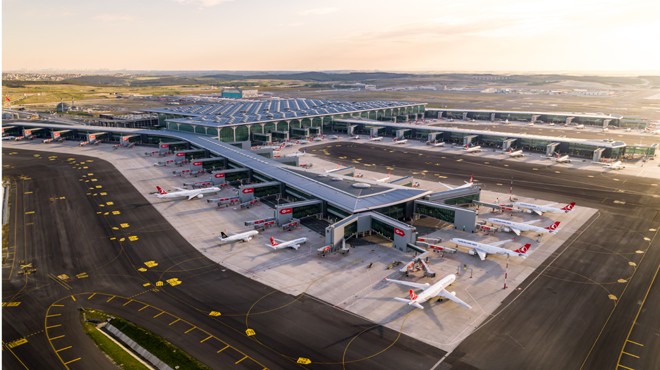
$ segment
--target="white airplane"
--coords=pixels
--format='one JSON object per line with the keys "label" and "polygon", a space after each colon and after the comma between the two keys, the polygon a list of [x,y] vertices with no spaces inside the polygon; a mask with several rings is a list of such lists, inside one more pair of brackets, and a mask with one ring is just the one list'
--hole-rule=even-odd
{"label": "white airplane", "polygon": [[239,233],[229,236],[223,232],[221,232],[221,236],[217,238],[222,242],[220,243],[226,243],[239,241],[246,242],[250,241],[254,236],[258,234],[258,231],[254,230],[250,230],[250,231]]}
{"label": "white airplane", "polygon": [[465,184],[457,187],[453,187],[443,183],[439,183],[451,190],[462,189],[466,188],[470,188],[474,186],[474,181],[473,183],[474,177],[475,176],[471,176],[469,180],[470,181],[464,181]]}
{"label": "white airplane", "polygon": [[393,144],[397,145],[406,144],[408,140],[406,139],[393,139]]}
{"label": "white airplane", "polygon": [[[449,299],[470,309],[472,307],[455,296],[455,292],[450,292],[445,289],[457,279],[454,273],[446,276],[439,281],[431,285],[427,283],[422,284],[410,282],[391,279],[385,279],[386,281],[407,286],[414,288],[409,290],[409,299],[397,297],[394,298],[395,300],[406,303],[411,306],[421,309],[423,309],[422,303],[423,303],[436,296]],[[423,290],[418,296],[413,289],[421,289]]]}
{"label": "white airplane", "polygon": [[382,136],[378,136],[376,137],[372,137],[368,140],[371,141],[382,141],[383,139],[383,137]]}
{"label": "white airplane", "polygon": [[260,148],[262,149],[273,149],[273,151],[281,151],[286,145],[286,143],[282,143],[281,145],[276,145],[278,146],[273,145],[269,146],[264,146]]}
{"label": "white airplane", "polygon": [[536,220],[525,222],[516,222],[495,218],[489,218],[488,221],[494,225],[501,226],[503,231],[509,232],[510,231],[514,233],[519,236],[521,232],[530,231],[540,234],[550,233],[554,233],[558,231],[557,227],[559,226],[560,222],[558,221],[554,222],[553,224],[546,227],[540,227],[531,224],[540,220]]}
{"label": "white airplane", "polygon": [[491,244],[480,243],[468,240],[458,238],[454,238],[450,241],[462,247],[471,248],[472,254],[478,255],[481,260],[485,260],[488,254],[499,254],[517,257],[521,257],[526,258],[526,252],[530,249],[530,244],[526,244],[518,249],[512,250],[500,247],[502,245],[511,242],[511,240],[506,240]]}
{"label": "white airplane", "polygon": [[353,138],[351,139],[358,140],[360,139],[360,136],[358,135],[355,135],[351,137]]}
{"label": "white airplane", "polygon": [[186,189],[178,188],[174,188],[178,191],[168,193],[159,186],[156,186],[158,193],[157,198],[162,199],[171,199],[182,198],[187,197],[189,201],[195,198],[202,198],[206,194],[216,193],[221,191],[221,189],[217,187],[211,187],[195,189],[190,190]]}
{"label": "white airplane", "polygon": [[578,126],[577,124],[575,128],[578,129],[584,129],[585,126],[583,124],[579,124]]}
{"label": "white airplane", "polygon": [[302,152],[298,152],[287,154],[286,153],[285,157],[300,157],[305,155],[307,153],[303,150]]}
{"label": "white airplane", "polygon": [[307,140],[298,140],[297,143],[302,145],[307,144],[310,142]]}
{"label": "white airplane", "polygon": [[14,136],[2,136],[2,140],[4,141],[5,140],[14,140],[17,138]]}
{"label": "white airplane", "polygon": [[559,163],[570,163],[571,161],[569,157],[569,155],[560,156],[559,152],[558,154],[557,152],[555,159],[556,162]]}
{"label": "white airplane", "polygon": [[481,146],[469,146],[469,144],[466,144],[464,149],[467,153],[480,152],[481,150]]}
{"label": "white airplane", "polygon": [[619,170],[625,168],[621,161],[615,161],[617,162],[605,164],[605,169]]}
{"label": "white airplane", "polygon": [[323,139],[322,137],[316,136],[318,137],[314,137],[313,140],[313,141],[318,142],[322,141]]}
{"label": "white airplane", "polygon": [[287,248],[292,248],[296,250],[303,244],[307,242],[307,238],[305,237],[300,238],[289,241],[278,240],[271,236],[270,239],[270,244],[265,245],[275,250]]}
{"label": "white airplane", "polygon": [[439,142],[427,142],[427,144],[433,147],[438,147],[446,145],[444,144],[446,143],[441,141]]}
{"label": "white airplane", "polygon": [[514,150],[509,150],[506,154],[510,157],[521,157],[525,156],[525,155],[522,150],[512,151]]}
{"label": "white airplane", "polygon": [[524,202],[514,202],[513,205],[521,209],[524,209],[542,216],[543,213],[566,213],[571,212],[575,205],[575,202],[572,202],[561,208],[552,207],[553,204],[542,205],[538,205]]}
{"label": "white airplane", "polygon": [[340,138],[336,135],[331,135],[333,136],[329,136],[330,139],[335,140],[339,139]]}
{"label": "white airplane", "polygon": [[379,179],[375,179],[376,182],[383,182],[388,181],[391,177],[391,173],[388,172],[388,175],[386,177]]}

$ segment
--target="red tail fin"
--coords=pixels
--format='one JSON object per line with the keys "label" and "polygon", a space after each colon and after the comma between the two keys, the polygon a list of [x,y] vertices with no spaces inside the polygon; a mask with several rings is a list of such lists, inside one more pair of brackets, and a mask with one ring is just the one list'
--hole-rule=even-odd
{"label": "red tail fin", "polygon": [[279,243],[278,244],[272,236],[270,238],[270,242],[272,246],[277,246]]}
{"label": "red tail fin", "polygon": [[525,254],[529,249],[531,245],[532,244],[528,244],[530,243],[526,244],[522,247],[518,249],[517,248],[514,252],[522,254]]}
{"label": "red tail fin", "polygon": [[571,203],[562,208],[562,210],[566,211],[567,212],[572,210],[575,204],[575,202],[571,202]]}
{"label": "red tail fin", "polygon": [[163,190],[160,186],[156,186],[157,190],[158,190],[159,194],[167,194],[167,192]]}
{"label": "red tail fin", "polygon": [[561,222],[557,221],[551,225],[545,228],[552,231],[556,230],[560,223]]}
{"label": "red tail fin", "polygon": [[474,176],[472,174],[468,183],[473,183]]}
{"label": "red tail fin", "polygon": [[413,301],[415,301],[418,297],[411,288],[409,291],[410,300]]}

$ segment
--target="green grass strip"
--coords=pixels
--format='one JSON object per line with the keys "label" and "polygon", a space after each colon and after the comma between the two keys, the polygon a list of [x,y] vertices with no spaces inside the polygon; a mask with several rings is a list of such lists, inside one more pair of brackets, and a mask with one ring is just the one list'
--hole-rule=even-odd
{"label": "green grass strip", "polygon": [[84,324],[84,329],[88,336],[93,339],[96,344],[107,356],[111,358],[114,363],[123,369],[130,370],[147,370],[149,369],[136,359],[123,348],[119,346],[96,328],[94,324],[85,322]]}

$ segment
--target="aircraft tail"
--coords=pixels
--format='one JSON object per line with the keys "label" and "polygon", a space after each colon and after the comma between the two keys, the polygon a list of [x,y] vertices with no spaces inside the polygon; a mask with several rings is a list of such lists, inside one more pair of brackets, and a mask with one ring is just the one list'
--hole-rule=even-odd
{"label": "aircraft tail", "polygon": [[410,300],[413,301],[414,301],[418,298],[418,294],[417,296],[411,288],[409,291]]}
{"label": "aircraft tail", "polygon": [[156,186],[157,189],[159,193],[159,194],[163,195],[168,193],[159,186]]}
{"label": "aircraft tail", "polygon": [[271,235],[270,240],[271,246],[277,246],[279,244]]}
{"label": "aircraft tail", "polygon": [[566,212],[568,212],[572,210],[575,205],[575,202],[572,202],[561,209],[565,211]]}
{"label": "aircraft tail", "polygon": [[561,222],[557,221],[555,222],[551,225],[545,228],[548,230],[553,231],[555,231],[556,230],[560,223]]}
{"label": "aircraft tail", "polygon": [[226,234],[223,232],[221,232],[221,238],[224,239],[228,238],[227,234]]}
{"label": "aircraft tail", "polygon": [[468,182],[466,183],[471,184],[472,184],[474,179],[474,175],[471,175],[471,176]]}
{"label": "aircraft tail", "polygon": [[514,252],[525,255],[527,251],[528,251],[531,246],[532,245],[528,243],[518,249],[514,250]]}

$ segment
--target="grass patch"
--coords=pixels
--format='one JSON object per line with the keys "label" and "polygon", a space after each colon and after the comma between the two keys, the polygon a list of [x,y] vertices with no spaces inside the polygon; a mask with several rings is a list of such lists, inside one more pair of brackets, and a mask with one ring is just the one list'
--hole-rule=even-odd
{"label": "grass patch", "polygon": [[119,318],[112,318],[110,323],[152,354],[168,365],[173,368],[186,369],[191,369],[210,370],[210,368],[175,346],[163,338],[158,336],[153,333],[130,322]]}
{"label": "grass patch", "polygon": [[85,332],[108,357],[118,366],[123,369],[132,370],[148,370],[148,368],[141,363],[122,348],[115,343],[97,329],[94,324],[85,321],[83,324]]}

